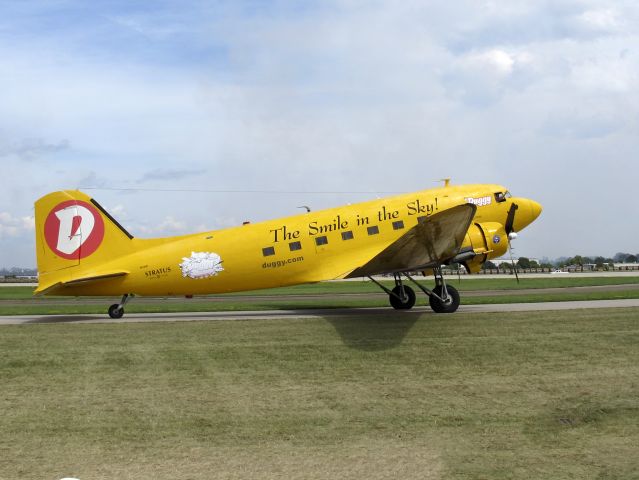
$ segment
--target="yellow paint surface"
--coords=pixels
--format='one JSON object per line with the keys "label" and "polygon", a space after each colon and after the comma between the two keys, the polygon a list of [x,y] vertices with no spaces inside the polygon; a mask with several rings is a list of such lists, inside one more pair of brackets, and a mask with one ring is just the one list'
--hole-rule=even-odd
{"label": "yellow paint surface", "polygon": [[514,201],[518,206],[513,226],[515,232],[523,229],[541,213],[541,206],[532,200],[520,198],[503,198],[495,193],[508,191],[503,185],[480,185],[448,186],[247,225],[177,237],[154,239],[131,238],[87,195],[79,191],[54,192],[36,201],[36,247],[40,278],[37,293],[60,295],[118,295],[128,293],[143,295],[183,295],[218,293],[267,288],[342,278],[371,260],[425,218],[441,213],[455,206],[470,203],[477,205],[477,211],[460,250],[472,248],[477,255],[468,267],[473,270],[487,260],[502,255],[507,247],[507,238],[504,229],[510,206]]}

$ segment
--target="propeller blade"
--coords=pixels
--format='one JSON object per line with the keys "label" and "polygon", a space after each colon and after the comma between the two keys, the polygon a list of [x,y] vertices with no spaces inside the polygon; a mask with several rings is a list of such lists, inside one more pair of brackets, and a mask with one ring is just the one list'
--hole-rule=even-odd
{"label": "propeller blade", "polygon": [[509,234],[513,231],[513,227],[515,215],[516,210],[519,208],[517,204],[516,203],[512,203],[509,209],[504,227],[507,234]]}

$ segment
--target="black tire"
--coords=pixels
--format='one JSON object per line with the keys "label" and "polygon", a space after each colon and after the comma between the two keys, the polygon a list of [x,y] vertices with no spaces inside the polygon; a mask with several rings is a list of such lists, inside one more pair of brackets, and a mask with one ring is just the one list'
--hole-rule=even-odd
{"label": "black tire", "polygon": [[401,288],[397,285],[392,291],[395,295],[389,295],[389,299],[391,306],[395,309],[400,310],[404,310],[411,309],[415,304],[416,300],[416,296],[414,291],[411,287],[407,286],[403,286],[405,298],[402,300],[400,300],[401,292]]}
{"label": "black tire", "polygon": [[109,307],[108,312],[109,316],[114,319],[118,319],[123,317],[124,312],[124,308],[120,308],[118,304],[114,304]]}
{"label": "black tire", "polygon": [[[454,287],[447,285],[446,287],[448,294],[447,302],[443,302],[438,298],[433,295],[429,296],[429,302],[433,311],[437,313],[454,313],[458,308],[460,304],[460,296],[458,292]],[[436,286],[432,292],[441,297],[442,290],[442,286]]]}

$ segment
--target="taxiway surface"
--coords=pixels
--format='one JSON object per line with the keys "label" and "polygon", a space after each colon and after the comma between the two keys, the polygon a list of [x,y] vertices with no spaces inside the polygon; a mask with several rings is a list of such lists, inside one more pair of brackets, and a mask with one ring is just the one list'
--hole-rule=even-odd
{"label": "taxiway surface", "polygon": [[[435,315],[430,308],[422,306],[404,311],[395,311],[388,307],[368,308],[353,308],[293,310],[242,311],[226,312],[149,313],[127,314],[122,319],[112,319],[105,315],[90,315],[86,314],[66,315],[40,315],[0,316],[0,325],[50,324],[65,323],[81,324],[92,323],[130,323],[153,322],[207,321],[234,320],[269,320],[287,318],[307,319],[311,318],[344,317],[356,315],[379,316],[422,314],[430,314]],[[639,299],[621,299],[615,300],[575,301],[559,302],[497,304],[481,305],[463,305],[459,307],[458,313],[488,313],[590,309],[602,309],[639,307]]]}

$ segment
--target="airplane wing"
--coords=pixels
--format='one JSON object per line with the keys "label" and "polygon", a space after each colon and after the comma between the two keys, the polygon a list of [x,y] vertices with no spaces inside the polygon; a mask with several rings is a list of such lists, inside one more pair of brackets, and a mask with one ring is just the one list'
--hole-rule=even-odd
{"label": "airplane wing", "polygon": [[357,268],[343,278],[350,278],[430,268],[453,258],[458,252],[474,216],[477,206],[470,204],[464,204],[446,210],[426,218],[423,222],[419,223],[365,264]]}

